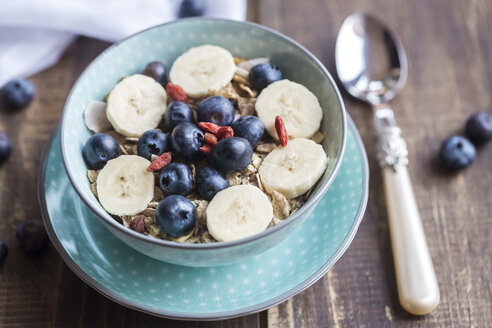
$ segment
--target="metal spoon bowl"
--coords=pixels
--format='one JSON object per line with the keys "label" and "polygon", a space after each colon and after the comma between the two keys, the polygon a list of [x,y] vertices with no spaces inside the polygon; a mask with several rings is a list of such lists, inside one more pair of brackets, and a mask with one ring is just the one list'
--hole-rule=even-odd
{"label": "metal spoon bowl", "polygon": [[339,33],[336,46],[336,63],[338,76],[346,89],[352,95],[373,105],[390,101],[404,87],[408,73],[406,54],[401,44],[391,31],[374,18],[364,14],[355,14],[348,17],[344,22]]}

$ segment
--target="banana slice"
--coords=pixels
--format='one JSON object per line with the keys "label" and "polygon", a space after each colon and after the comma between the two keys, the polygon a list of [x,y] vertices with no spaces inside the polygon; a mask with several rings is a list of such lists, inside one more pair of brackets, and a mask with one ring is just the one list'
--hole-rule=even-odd
{"label": "banana slice", "polygon": [[276,116],[281,116],[285,125],[289,137],[298,138],[311,138],[319,129],[322,116],[322,110],[317,98],[314,94],[301,84],[284,79],[271,84],[263,90],[258,97],[255,108],[260,119],[271,136],[278,140],[276,133],[274,124]]}
{"label": "banana slice", "polygon": [[115,130],[121,134],[131,137],[138,137],[146,131],[157,127],[166,108],[167,95],[162,85],[155,81],[153,78],[139,74],[135,74],[120,81],[114,88],[109,95],[107,101],[106,115]]}
{"label": "banana slice", "polygon": [[218,90],[227,85],[231,80],[236,69],[233,56],[230,52],[223,48],[211,45],[205,45],[191,48],[176,59],[171,68],[169,77],[172,83],[180,85],[189,97],[200,97],[208,95],[210,90]]}
{"label": "banana slice", "polygon": [[225,189],[216,194],[207,207],[207,226],[210,233],[217,241],[231,241],[245,238],[264,231],[270,223],[273,217],[273,208],[267,196],[257,187],[250,185],[237,185]]}
{"label": "banana slice", "polygon": [[259,173],[263,187],[271,194],[275,190],[283,194],[286,198],[291,199],[300,196],[312,188],[325,171],[328,161],[326,154],[321,145],[317,144],[312,140],[301,138],[297,138],[289,141],[285,147],[279,146],[265,157],[259,169]]}
{"label": "banana slice", "polygon": [[98,198],[101,204],[107,212],[116,215],[133,215],[141,212],[146,209],[148,203],[152,200],[154,192],[154,175],[146,170],[151,162],[137,155],[123,155],[107,162],[99,174],[96,182]]}
{"label": "banana slice", "polygon": [[258,57],[260,58],[255,58],[248,60],[242,62],[238,64],[238,67],[245,70],[249,73],[249,72],[251,69],[253,67],[257,65],[267,63],[269,62],[269,58],[267,57]]}
{"label": "banana slice", "polygon": [[111,129],[112,125],[108,120],[106,116],[106,103],[99,101],[92,101],[85,110],[84,115],[84,120],[87,127],[89,129],[95,133],[102,133],[107,131]]}

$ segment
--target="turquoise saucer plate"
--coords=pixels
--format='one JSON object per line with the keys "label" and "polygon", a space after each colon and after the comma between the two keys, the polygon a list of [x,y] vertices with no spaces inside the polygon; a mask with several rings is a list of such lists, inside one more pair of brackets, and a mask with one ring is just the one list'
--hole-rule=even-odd
{"label": "turquoise saucer plate", "polygon": [[111,234],[103,224],[78,196],[70,183],[63,166],[59,146],[60,138],[57,130],[45,152],[39,182],[39,199],[46,228],[53,244],[69,267],[85,282],[107,297],[125,306],[154,315],[176,319],[199,320],[215,320],[239,316],[260,311],[286,300],[312,285],[326,273],[343,254],[353,239],[365,211],[368,194],[368,165],[364,148],[353,122],[349,119],[346,150],[340,171],[332,185],[314,211],[299,228],[283,241],[269,250],[235,264],[213,267],[186,267],[159,261],[144,255],[129,247]]}

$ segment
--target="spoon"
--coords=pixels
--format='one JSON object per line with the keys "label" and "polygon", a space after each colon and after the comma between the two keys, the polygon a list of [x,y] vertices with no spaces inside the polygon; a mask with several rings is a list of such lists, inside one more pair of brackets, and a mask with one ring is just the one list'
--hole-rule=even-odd
{"label": "spoon", "polygon": [[353,96],[371,105],[373,109],[377,140],[377,158],[383,173],[386,200],[398,291],[400,303],[405,310],[413,314],[422,315],[430,313],[438,304],[440,296],[433,266],[407,168],[408,160],[407,146],[396,123],[393,112],[388,103],[403,87],[406,81],[408,72],[406,56],[402,45],[388,27],[373,17],[360,13],[349,16],[343,23],[338,35],[336,45],[336,67],[338,75],[345,89]]}

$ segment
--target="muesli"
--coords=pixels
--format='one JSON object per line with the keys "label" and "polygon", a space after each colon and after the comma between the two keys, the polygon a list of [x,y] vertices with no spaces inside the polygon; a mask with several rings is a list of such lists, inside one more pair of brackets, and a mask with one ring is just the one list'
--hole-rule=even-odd
{"label": "muesli", "polygon": [[256,234],[284,220],[301,207],[326,168],[328,159],[320,143],[324,136],[319,130],[322,114],[322,109],[315,95],[302,85],[283,78],[281,70],[264,57],[247,60],[236,58],[227,50],[213,45],[202,45],[188,50],[175,60],[169,72],[164,64],[156,61],[148,64],[143,73],[121,78],[103,102],[95,101],[87,107],[84,116],[87,127],[95,133],[87,141],[81,152],[88,167],[87,177],[92,190],[104,209],[127,228],[154,238],[190,243],[204,243],[236,240]]}

